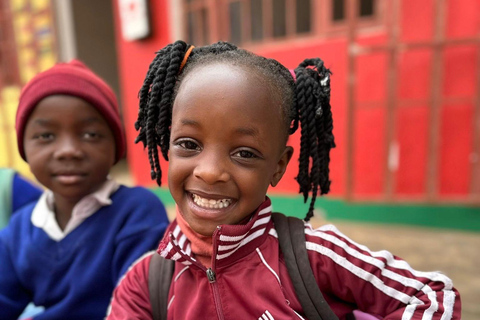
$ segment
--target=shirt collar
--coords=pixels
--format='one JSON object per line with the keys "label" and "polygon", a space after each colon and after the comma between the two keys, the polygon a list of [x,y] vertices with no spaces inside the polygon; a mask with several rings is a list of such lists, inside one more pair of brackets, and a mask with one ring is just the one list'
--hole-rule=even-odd
{"label": "shirt collar", "polygon": [[[271,217],[272,208],[270,199],[267,197],[265,201],[257,208],[250,221],[243,225],[221,225],[213,235],[213,252],[215,256],[217,266],[225,263],[229,263],[234,259],[239,259],[247,254],[262,242],[272,228]],[[196,260],[192,257],[192,243],[182,231],[176,219],[174,220],[168,228],[162,241],[161,241],[157,252],[165,258],[175,260],[188,265]]]}
{"label": "shirt collar", "polygon": [[[75,210],[79,205],[86,200],[92,200],[96,202],[102,206],[110,205],[112,202],[110,198],[111,194],[112,194],[118,189],[120,185],[114,180],[109,177],[98,190],[86,196],[79,201],[75,206],[73,210],[72,215],[79,210]],[[54,195],[52,191],[48,190],[44,192],[46,195],[46,199],[47,205],[49,210],[54,211]]]}
{"label": "shirt collar", "polygon": [[107,179],[99,189],[81,199],[74,207],[72,211],[72,215],[64,230],[61,230],[56,220],[54,210],[54,195],[52,191],[46,190],[42,195],[38,201],[32,212],[31,221],[33,225],[44,230],[48,234],[50,238],[56,241],[60,241],[82,223],[86,219],[100,209],[101,207],[110,205],[112,203],[111,196],[120,186],[114,179]]}

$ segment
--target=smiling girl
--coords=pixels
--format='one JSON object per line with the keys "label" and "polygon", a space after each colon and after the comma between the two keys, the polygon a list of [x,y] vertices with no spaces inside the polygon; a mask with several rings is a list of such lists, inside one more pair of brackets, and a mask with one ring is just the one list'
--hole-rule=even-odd
{"label": "smiling girl", "polygon": [[[312,216],[316,195],[329,192],[329,151],[334,147],[332,117],[330,109],[330,73],[319,59],[306,59],[295,71],[295,79],[286,68],[275,60],[263,58],[224,42],[197,48],[178,41],[159,51],[151,65],[140,93],[140,108],[136,127],[139,132],[138,138],[148,149],[152,178],[159,182],[161,177],[157,146],[169,163],[168,179],[170,191],[177,205],[177,214],[158,248],[158,254],[176,262],[168,299],[167,319],[303,319],[305,315],[293,288],[278,241],[276,230],[271,218],[272,208],[266,190],[280,181],[294,150],[287,143],[288,137],[301,125],[301,143],[298,180],[303,197],[311,196],[310,208],[305,220]],[[377,253],[353,242],[331,225],[314,230],[305,222],[305,236],[309,260],[318,285],[330,307],[340,319],[346,319],[356,309],[387,319],[460,319],[460,302],[458,292],[453,288],[450,279],[438,273],[425,273],[413,270],[403,261],[384,251]],[[149,271],[151,255],[136,263],[115,290],[108,319],[153,319],[148,285]]]}

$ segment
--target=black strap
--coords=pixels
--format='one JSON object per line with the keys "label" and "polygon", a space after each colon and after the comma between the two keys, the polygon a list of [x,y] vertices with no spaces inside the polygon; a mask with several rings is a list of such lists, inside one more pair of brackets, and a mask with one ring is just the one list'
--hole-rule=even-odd
{"label": "black strap", "polygon": [[305,243],[305,227],[303,221],[297,218],[289,217],[277,212],[273,212],[272,217],[278,237],[280,248],[284,256],[285,262],[296,293],[307,319],[312,320],[316,319],[321,320],[338,320],[338,318],[333,312],[325,300],[318,286],[309,261]]}
{"label": "black strap", "polygon": [[150,297],[150,302],[152,309],[153,320],[166,320],[167,318],[168,295],[175,267],[175,262],[172,260],[166,259],[156,253],[154,253],[150,262],[149,269],[148,282]]}

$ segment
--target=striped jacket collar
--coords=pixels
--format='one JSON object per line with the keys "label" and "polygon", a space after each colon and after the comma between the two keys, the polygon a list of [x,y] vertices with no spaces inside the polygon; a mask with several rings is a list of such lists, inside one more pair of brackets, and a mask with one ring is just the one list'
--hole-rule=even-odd
{"label": "striped jacket collar", "polygon": [[[241,259],[263,243],[273,225],[271,221],[271,216],[272,208],[270,199],[267,197],[265,201],[261,204],[253,215],[251,220],[244,225],[222,225],[217,228],[213,235],[213,255],[216,261],[212,261],[212,267],[220,267],[231,263],[236,260]],[[190,241],[181,230],[175,219],[170,225],[166,232],[164,237],[161,242],[157,251],[163,257],[180,262],[186,265],[190,265],[196,261],[192,256]]]}

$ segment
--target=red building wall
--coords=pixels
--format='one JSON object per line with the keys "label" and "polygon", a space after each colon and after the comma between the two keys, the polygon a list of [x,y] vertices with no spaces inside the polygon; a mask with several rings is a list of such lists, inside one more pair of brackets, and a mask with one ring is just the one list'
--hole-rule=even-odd
{"label": "red building wall", "polygon": [[[356,56],[353,74],[355,85],[353,96],[355,101],[354,116],[351,192],[357,199],[382,199],[385,193],[385,183],[388,160],[386,137],[389,126],[394,128],[393,138],[399,151],[398,166],[393,172],[393,192],[398,199],[424,199],[427,194],[432,95],[435,83],[439,83],[441,95],[437,162],[438,166],[434,183],[440,197],[465,198],[471,190],[472,179],[472,154],[474,150],[474,124],[475,104],[479,96],[479,65],[480,3],[476,0],[447,0],[443,28],[436,28],[435,0],[402,0],[400,8],[400,24],[399,43],[432,43],[439,29],[446,39],[468,39],[477,37],[477,43],[465,42],[446,47],[440,53],[441,67],[438,73],[434,69],[434,55],[433,46],[421,46],[411,49],[397,51],[398,57],[394,90],[396,105],[392,124],[387,122],[388,85],[390,81],[388,71],[391,56],[387,50]],[[289,68],[293,68],[306,57],[320,56],[333,73],[331,102],[334,116],[334,132],[338,147],[332,151],[331,163],[332,194],[342,196],[347,190],[347,137],[348,87],[348,45],[347,34],[334,37],[312,38],[299,41],[259,45],[251,49],[259,54],[277,59]],[[170,26],[168,0],[152,0],[150,8],[152,19],[152,36],[144,41],[125,42],[121,37],[117,11],[117,40],[124,118],[127,126],[128,152],[128,161],[136,183],[143,185],[152,185],[149,175],[149,165],[142,146],[133,144],[136,135],[133,126],[138,108],[137,94],[155,51],[176,39],[170,39]],[[298,187],[294,179],[297,173],[298,135],[293,135],[289,142],[297,150],[282,182],[272,192],[298,193]],[[388,44],[389,36],[386,27],[359,32],[356,43],[363,46]],[[439,80],[433,77],[440,74]]]}
{"label": "red building wall", "polygon": [[132,41],[125,41],[122,37],[118,5],[118,1],[113,0],[115,13],[114,14],[119,68],[121,97],[124,112],[123,117],[126,129],[127,147],[127,160],[135,183],[143,186],[154,185],[150,178],[150,171],[148,163],[148,159],[141,144],[134,144],[137,134],[134,128],[134,124],[137,116],[138,106],[138,92],[142,84],[150,63],[155,56],[155,52],[170,42],[170,24],[168,12],[168,0],[153,0],[149,2],[149,8],[151,17],[150,21],[152,33],[150,37],[144,40]]}

